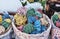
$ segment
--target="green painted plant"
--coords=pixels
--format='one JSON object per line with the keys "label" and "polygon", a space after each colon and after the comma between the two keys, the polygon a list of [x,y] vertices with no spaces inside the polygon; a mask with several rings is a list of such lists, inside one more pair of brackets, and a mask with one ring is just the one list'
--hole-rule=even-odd
{"label": "green painted plant", "polygon": [[39,1],[42,5],[44,10],[45,7],[46,1],[46,0],[39,0]]}

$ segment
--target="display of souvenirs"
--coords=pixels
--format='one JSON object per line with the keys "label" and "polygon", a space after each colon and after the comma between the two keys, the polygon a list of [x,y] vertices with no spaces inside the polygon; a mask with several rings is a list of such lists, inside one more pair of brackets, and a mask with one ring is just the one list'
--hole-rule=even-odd
{"label": "display of souvenirs", "polygon": [[[22,15],[20,11],[20,13],[16,13],[14,16],[15,24],[18,30],[19,30],[25,33],[32,34],[36,34],[41,33],[47,30],[47,28],[48,24],[49,24],[47,20],[43,15],[42,13],[39,12],[41,11],[35,10],[32,8],[28,10],[26,11],[28,12],[23,12],[23,13]],[[21,9],[20,7],[19,11]]]}
{"label": "display of souvenirs", "polygon": [[8,12],[4,11],[3,15],[0,15],[0,35],[1,35],[6,32],[7,29],[10,28],[11,22],[10,16],[9,16]]}

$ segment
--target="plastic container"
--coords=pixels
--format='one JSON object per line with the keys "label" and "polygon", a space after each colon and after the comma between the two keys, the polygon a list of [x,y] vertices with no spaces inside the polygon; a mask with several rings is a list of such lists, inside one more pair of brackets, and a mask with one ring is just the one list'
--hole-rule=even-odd
{"label": "plastic container", "polygon": [[[52,39],[60,39],[60,28],[56,27],[53,22],[52,20],[52,16],[51,18],[52,24],[52,32],[51,30],[52,35]],[[54,13],[57,14],[59,13]]]}
{"label": "plastic container", "polygon": [[[8,29],[4,34],[0,35],[0,39],[12,39],[12,33],[11,35],[12,30],[12,26],[11,24],[8,28]],[[12,16],[10,14],[10,19],[12,19]]]}
{"label": "plastic container", "polygon": [[17,29],[14,23],[14,18],[12,24],[14,31],[15,35],[16,35],[15,39],[48,39],[51,27],[51,23],[49,18],[44,14],[44,17],[45,15],[48,20],[50,25],[49,25],[48,29],[40,34],[28,34],[24,33]]}

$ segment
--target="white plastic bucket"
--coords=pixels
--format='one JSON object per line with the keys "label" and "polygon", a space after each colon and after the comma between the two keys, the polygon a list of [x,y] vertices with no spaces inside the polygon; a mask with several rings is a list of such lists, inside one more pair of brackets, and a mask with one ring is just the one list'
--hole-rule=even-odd
{"label": "white plastic bucket", "polygon": [[[52,23],[51,21],[52,25],[52,32],[51,30],[52,35],[52,39],[60,39],[60,28],[56,27],[53,22],[52,20],[52,16],[51,19]],[[57,14],[59,13],[54,13]]]}
{"label": "white plastic bucket", "polygon": [[48,20],[50,25],[49,25],[48,29],[40,34],[27,34],[22,32],[17,29],[14,23],[14,18],[12,24],[14,31],[15,35],[16,35],[15,39],[48,39],[51,27],[51,23],[50,20],[44,13],[44,17],[45,15],[47,19]]}
{"label": "white plastic bucket", "polygon": [[[7,31],[8,32],[3,33],[5,34],[0,35],[0,39],[12,39],[12,33],[11,35],[12,29],[12,25],[10,25]],[[10,16],[11,21],[13,17],[10,15]]]}

